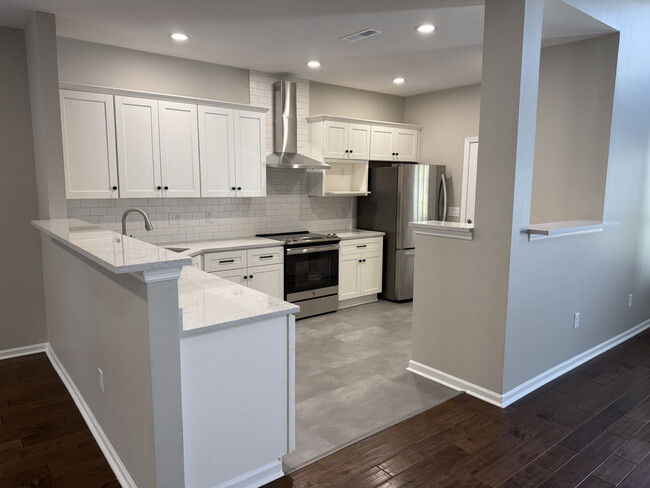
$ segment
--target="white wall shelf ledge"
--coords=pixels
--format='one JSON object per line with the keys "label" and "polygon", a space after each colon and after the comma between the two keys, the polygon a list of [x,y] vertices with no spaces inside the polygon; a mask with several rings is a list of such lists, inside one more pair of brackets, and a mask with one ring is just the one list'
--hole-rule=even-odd
{"label": "white wall shelf ledge", "polygon": [[473,240],[474,230],[474,225],[460,222],[426,221],[420,222],[411,222],[410,225],[415,234],[452,238],[466,240]]}
{"label": "white wall shelf ledge", "polygon": [[534,224],[526,229],[529,241],[567,236],[572,235],[593,233],[600,232],[605,228],[617,226],[620,222],[612,221],[584,220],[573,220],[571,221],[562,221],[546,223]]}

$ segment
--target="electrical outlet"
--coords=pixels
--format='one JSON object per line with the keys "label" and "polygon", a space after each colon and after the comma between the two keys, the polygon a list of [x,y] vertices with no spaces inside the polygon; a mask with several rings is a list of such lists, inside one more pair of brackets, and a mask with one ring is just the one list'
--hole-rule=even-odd
{"label": "electrical outlet", "polygon": [[633,303],[633,294],[629,294],[628,297],[628,308],[631,308]]}
{"label": "electrical outlet", "polygon": [[206,223],[209,224],[213,224],[215,219],[212,212],[206,212]]}
{"label": "electrical outlet", "polygon": [[580,313],[578,312],[574,314],[573,328],[575,329],[579,328],[580,322]]}
{"label": "electrical outlet", "polygon": [[98,377],[100,390],[103,395],[104,392],[104,381],[103,372],[99,367],[98,369]]}
{"label": "electrical outlet", "polygon": [[182,225],[182,221],[180,215],[169,214],[169,225],[172,226],[180,226]]}
{"label": "electrical outlet", "polygon": [[450,217],[459,217],[460,212],[460,208],[458,207],[448,207],[448,213]]}

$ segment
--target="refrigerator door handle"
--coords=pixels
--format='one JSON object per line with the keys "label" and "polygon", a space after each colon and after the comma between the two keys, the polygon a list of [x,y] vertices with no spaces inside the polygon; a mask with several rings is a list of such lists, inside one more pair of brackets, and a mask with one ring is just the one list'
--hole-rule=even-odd
{"label": "refrigerator door handle", "polygon": [[440,217],[440,198],[443,197],[443,202],[442,217],[440,220],[444,222],[446,221],[447,213],[447,187],[444,172],[441,176],[441,178],[438,196],[438,213],[437,217]]}

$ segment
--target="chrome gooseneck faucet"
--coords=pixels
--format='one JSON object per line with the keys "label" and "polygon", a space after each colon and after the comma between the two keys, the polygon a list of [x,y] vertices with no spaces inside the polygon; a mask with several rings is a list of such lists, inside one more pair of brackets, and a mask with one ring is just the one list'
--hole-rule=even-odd
{"label": "chrome gooseneck faucet", "polygon": [[129,214],[133,212],[139,213],[143,216],[145,224],[145,230],[149,231],[153,230],[153,227],[148,216],[142,209],[138,208],[128,208],[124,213],[122,217],[122,235],[127,235],[126,226],[126,219]]}

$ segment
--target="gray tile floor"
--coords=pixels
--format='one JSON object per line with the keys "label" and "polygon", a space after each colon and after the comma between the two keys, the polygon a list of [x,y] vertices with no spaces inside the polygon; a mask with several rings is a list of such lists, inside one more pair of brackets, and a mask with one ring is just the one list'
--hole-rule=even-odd
{"label": "gray tile floor", "polygon": [[347,445],[456,396],[456,391],[406,371],[410,357],[412,310],[412,303],[396,304],[386,300],[341,310],[335,313],[296,321],[296,450],[283,458],[285,472],[291,472]]}

